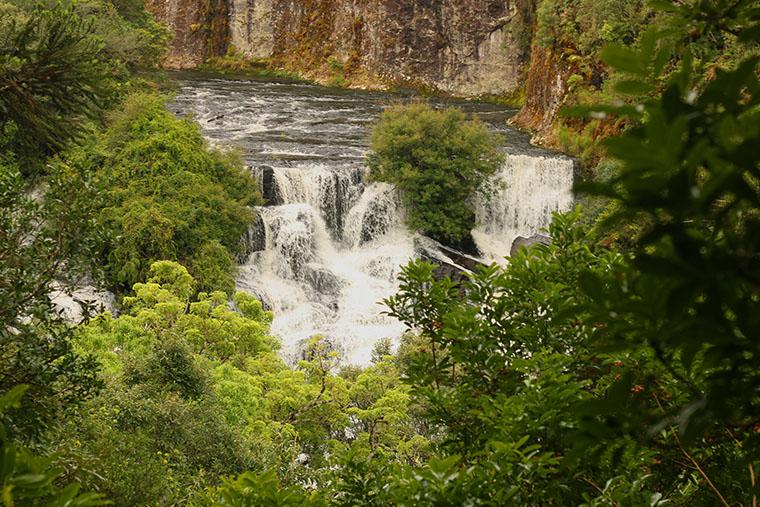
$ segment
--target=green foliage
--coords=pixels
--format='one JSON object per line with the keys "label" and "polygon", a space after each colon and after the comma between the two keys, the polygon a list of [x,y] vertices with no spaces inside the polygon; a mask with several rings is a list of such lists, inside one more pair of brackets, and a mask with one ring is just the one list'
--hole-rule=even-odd
{"label": "green foliage", "polygon": [[400,189],[408,213],[407,222],[411,228],[421,230],[438,240],[455,244],[466,243],[475,218],[472,201],[478,191],[484,191],[488,177],[494,174],[503,160],[503,155],[498,151],[496,141],[485,125],[475,119],[468,119],[462,111],[457,109],[436,110],[427,105],[419,103],[406,106],[397,105],[386,109],[373,130],[371,152],[368,159],[372,179],[392,183]]}
{"label": "green foliage", "polygon": [[225,247],[219,241],[215,240],[203,244],[194,256],[192,270],[198,285],[198,290],[202,292],[208,292],[215,288],[227,293],[232,293],[234,290],[234,282],[230,276],[237,271],[237,265],[234,258]]}
{"label": "green foliage", "polygon": [[248,294],[239,293],[234,296],[235,308],[231,308],[225,293],[217,291],[210,294],[200,293],[198,302],[188,303],[190,295],[194,293],[194,281],[183,266],[165,260],[152,264],[148,283],[138,283],[133,286],[135,297],[124,297],[123,304],[128,312],[115,320],[106,316],[95,320],[85,330],[84,338],[88,349],[109,355],[109,349],[115,346],[127,350],[146,350],[141,344],[157,339],[164,344],[176,341],[187,344],[194,353],[202,354],[210,359],[224,361],[240,356],[251,356],[275,349],[277,344],[267,331],[273,315],[263,310],[260,302]]}
{"label": "green foliage", "polygon": [[201,70],[225,74],[235,74],[270,80],[280,80],[288,82],[308,82],[297,74],[277,67],[268,59],[249,58],[242,55],[239,52],[234,46],[230,45],[225,56],[211,56],[200,66]]}
{"label": "green foliage", "polygon": [[[501,505],[508,501],[520,505],[563,505],[571,501],[565,488],[574,491],[576,503],[587,487],[571,478],[582,471],[565,457],[571,454],[575,446],[570,431],[581,422],[575,408],[590,398],[589,387],[599,381],[600,373],[589,373],[587,344],[594,330],[583,323],[589,312],[581,310],[589,298],[579,290],[579,281],[585,273],[606,273],[623,259],[618,255],[598,248],[587,232],[576,224],[580,212],[566,216],[556,215],[550,228],[552,243],[518,251],[506,269],[493,265],[457,285],[448,279],[435,280],[433,266],[417,261],[403,268],[399,293],[386,301],[391,313],[422,335],[408,354],[404,376],[411,385],[411,392],[422,404],[425,418],[446,435],[441,448],[466,464],[466,474],[459,468],[453,469],[452,491],[445,489],[438,494],[455,495],[461,503]],[[588,464],[583,473],[599,474],[604,472]],[[559,474],[561,461],[574,472]],[[423,494],[417,501],[436,504]],[[635,466],[627,472],[637,474]]]}
{"label": "green foliage", "polygon": [[[83,127],[89,120],[99,117],[112,92],[111,72],[100,41],[93,33],[92,22],[79,17],[73,8],[57,4],[51,8],[36,7],[29,14],[6,17],[0,22],[0,133],[9,137],[0,148],[13,150],[21,160],[28,163],[37,162],[60,150],[72,139],[81,138]],[[22,172],[29,173],[33,167],[24,164]]]}
{"label": "green foliage", "polygon": [[327,59],[327,66],[329,73],[329,77],[327,81],[327,85],[333,87],[343,87],[347,86],[348,82],[346,78],[346,71],[344,63],[332,56]]}
{"label": "green foliage", "polygon": [[177,260],[192,266],[202,289],[221,282],[221,288],[231,289],[234,266],[230,256],[241,248],[239,240],[253,219],[248,206],[260,203],[260,197],[251,176],[234,155],[209,149],[195,123],[175,117],[165,109],[163,100],[153,95],[137,94],[129,97],[120,113],[114,115],[108,129],[96,150],[102,189],[109,201],[102,214],[102,220],[112,232],[113,239],[107,251],[106,273],[113,284],[128,287],[143,278],[152,261],[163,259]]}
{"label": "green foliage", "polygon": [[225,479],[223,485],[214,491],[207,494],[207,499],[201,504],[216,507],[228,506],[233,507],[277,506],[279,507],[311,505],[327,505],[313,501],[309,501],[309,497],[305,494],[301,488],[281,485],[275,473],[271,471],[257,475],[252,473],[242,474],[234,479]]}
{"label": "green foliage", "polygon": [[92,227],[92,211],[98,200],[88,176],[63,163],[52,165],[46,188],[37,190],[37,196],[25,183],[15,164],[0,159],[0,393],[22,383],[29,387],[27,401],[21,409],[3,415],[2,419],[13,436],[24,439],[37,437],[51,421],[93,394],[99,386],[91,358],[75,353],[71,344],[73,331],[59,314],[51,299],[55,283],[59,292],[66,292],[66,279],[77,279],[101,244],[97,230]]}
{"label": "green foliage", "polygon": [[146,11],[143,0],[83,0],[75,4],[76,12],[84,19],[95,20],[92,27],[95,33],[103,42],[103,51],[108,58],[121,64],[129,71],[157,68],[160,64],[170,38],[169,29],[158,23],[150,13]]}
{"label": "green foliage", "polygon": [[536,41],[544,47],[571,48],[583,55],[594,55],[607,43],[633,44],[644,25],[651,21],[652,11],[644,0],[539,0],[536,14],[537,24]]}
{"label": "green foliage", "polygon": [[[429,457],[427,440],[418,433],[419,420],[410,407],[411,399],[391,354],[379,354],[374,365],[349,378],[337,374],[339,356],[325,339],[315,336],[309,343],[297,368],[288,367],[275,353],[278,344],[267,333],[272,317],[253,296],[238,292],[231,303],[223,292],[201,293],[196,302],[189,303],[195,282],[184,267],[169,261],[155,262],[148,274],[148,282],[134,285],[134,296],[124,298],[125,313],[116,319],[105,313],[79,329],[77,348],[94,354],[102,361],[107,388],[77,417],[73,417],[50,437],[63,465],[70,471],[68,478],[104,492],[118,505],[187,501],[190,497],[202,504],[253,494],[255,499],[294,495],[298,502],[311,497],[295,486],[308,482],[324,485],[332,483],[336,461],[350,448],[386,456],[396,455],[408,464],[419,464]],[[239,473],[246,469],[271,474],[247,474],[234,481],[226,481],[219,490],[215,485],[219,476]],[[251,491],[248,483],[260,481],[271,485],[272,491]],[[282,486],[273,486],[279,476]]]}
{"label": "green foliage", "polygon": [[[757,255],[760,236],[758,174],[760,163],[756,148],[760,135],[758,57],[748,57],[730,70],[718,70],[713,78],[706,81],[693,70],[703,68],[696,57],[700,50],[687,44],[668,26],[658,35],[644,40],[639,48],[609,47],[605,52],[606,61],[630,77],[624,91],[635,97],[636,107],[599,107],[604,113],[624,115],[634,126],[624,135],[607,142],[609,152],[623,163],[619,175],[607,183],[585,187],[592,193],[609,197],[618,204],[605,223],[611,226],[644,218],[650,225],[637,244],[631,260],[614,273],[619,284],[604,284],[595,276],[587,276],[582,284],[593,298],[593,323],[605,322],[599,341],[605,346],[627,350],[645,345],[676,381],[673,388],[680,395],[664,398],[656,392],[657,405],[641,415],[657,421],[656,429],[679,427],[673,437],[678,445],[697,446],[705,434],[712,434],[710,454],[723,454],[724,464],[738,474],[753,466],[749,457],[757,452],[759,440],[756,431],[749,429],[759,412],[758,346],[754,338],[760,325],[754,310],[759,300]],[[676,28],[688,27],[696,37],[718,40],[727,35],[753,43],[760,26],[754,2],[715,2],[708,2],[710,8],[723,15],[718,23],[693,6],[661,2],[663,8],[677,14]],[[652,88],[665,69],[666,55],[677,54],[680,68],[667,79],[662,96],[639,96]],[[715,490],[715,496],[739,499],[746,480],[722,482]],[[706,473],[715,474],[719,471],[708,468]]]}
{"label": "green foliage", "polygon": [[[61,472],[51,466],[51,460],[39,457],[27,449],[16,445],[10,440],[5,427],[0,423],[0,500],[4,507],[12,507],[16,505],[47,505],[53,507],[83,507],[109,504],[102,500],[102,495],[91,493],[80,493],[80,486],[73,483],[61,490],[53,485]],[[10,410],[21,408],[20,401],[29,387],[22,384],[0,394],[0,416],[4,416]]]}
{"label": "green foliage", "polygon": [[[36,439],[62,415],[74,409],[98,390],[97,367],[91,357],[74,352],[71,341],[75,331],[63,318],[51,300],[59,293],[69,293],[81,277],[87,276],[104,243],[103,233],[93,218],[103,204],[90,164],[60,156],[63,149],[78,151],[71,143],[89,137],[92,126],[119,90],[118,75],[127,80],[121,69],[123,54],[112,53],[112,43],[128,34],[123,30],[118,37],[106,37],[109,25],[121,23],[114,10],[92,11],[95,2],[77,4],[57,3],[47,4],[13,0],[0,2],[0,189],[0,305],[0,392],[22,382],[29,386],[29,395],[22,408],[2,416],[10,434],[20,440]],[[146,26],[150,24],[141,3],[135,14]],[[81,302],[85,318],[93,311],[88,302]],[[44,177],[30,181],[29,176],[45,172]]]}
{"label": "green foliage", "polygon": [[267,334],[271,315],[261,309],[261,303],[245,294],[235,295],[235,310],[224,293],[201,294],[199,302],[188,304],[196,283],[184,267],[173,262],[161,261],[150,266],[148,282],[134,285],[135,296],[124,299],[125,314],[115,319],[106,313],[80,329],[77,346],[94,354],[103,361],[107,388],[77,416],[69,420],[53,437],[71,478],[107,493],[109,498],[120,505],[148,504],[157,501],[168,503],[185,499],[223,475],[237,473],[256,466],[244,433],[233,430],[232,423],[249,421],[227,417],[233,410],[228,381],[224,389],[213,382],[220,364],[235,359],[238,363],[274,349],[277,343]]}

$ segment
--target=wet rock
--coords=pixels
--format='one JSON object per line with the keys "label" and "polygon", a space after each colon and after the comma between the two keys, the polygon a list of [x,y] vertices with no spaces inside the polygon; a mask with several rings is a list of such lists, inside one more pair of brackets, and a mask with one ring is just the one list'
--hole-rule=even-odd
{"label": "wet rock", "polygon": [[452,260],[456,264],[465,268],[470,271],[474,272],[479,268],[486,265],[482,260],[477,257],[452,248],[445,245],[439,244],[438,247],[442,253]]}
{"label": "wet rock", "polygon": [[435,272],[436,277],[441,278],[448,277],[453,280],[461,280],[471,274],[481,266],[487,265],[477,258],[443,245],[436,241],[426,237],[420,236],[415,239],[415,248],[420,259],[427,261],[437,266]]}
{"label": "wet rock", "polygon": [[510,257],[515,255],[520,248],[523,247],[528,248],[536,244],[545,244],[547,245],[551,243],[551,238],[545,235],[537,234],[529,237],[518,236],[513,242],[510,251]]}
{"label": "wet rock", "polygon": [[253,220],[249,228],[244,234],[241,239],[241,248],[236,260],[240,264],[246,263],[252,253],[265,250],[266,246],[266,231],[264,221],[260,214],[254,210],[253,213],[254,215]]}
{"label": "wet rock", "polygon": [[273,168],[269,166],[264,165],[257,167],[256,172],[259,178],[263,197],[268,205],[274,205],[283,204],[277,184]]}
{"label": "wet rock", "polygon": [[321,266],[313,264],[307,264],[303,269],[304,280],[315,290],[323,294],[332,295],[338,295],[344,284],[340,278],[327,269]]}

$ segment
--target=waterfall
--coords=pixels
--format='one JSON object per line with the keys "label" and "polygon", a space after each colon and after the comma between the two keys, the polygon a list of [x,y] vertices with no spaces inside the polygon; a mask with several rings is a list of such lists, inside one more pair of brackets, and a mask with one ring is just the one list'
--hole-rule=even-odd
{"label": "waterfall", "polygon": [[[340,170],[331,169],[321,165],[310,165],[306,167],[267,167],[265,171],[272,171],[272,188],[265,188],[264,193],[271,204],[282,204],[305,203],[320,211],[333,237],[339,239],[346,213],[361,191],[362,174],[360,170],[355,168]],[[253,171],[263,181],[264,169],[259,168]]]}
{"label": "waterfall", "polygon": [[257,208],[257,219],[244,239],[250,253],[239,273],[238,287],[253,293],[276,315],[271,331],[282,339],[285,355],[295,356],[301,342],[318,333],[332,339],[350,363],[367,363],[373,344],[381,338],[399,336],[403,330],[401,323],[382,314],[379,302],[396,291],[399,268],[415,255],[413,236],[405,230],[397,193],[391,186],[383,183],[365,184],[350,171],[338,171],[318,167],[269,168],[280,204]]}
{"label": "waterfall", "polygon": [[[397,292],[399,268],[413,258],[422,258],[438,263],[440,274],[455,276],[477,269],[479,261],[406,229],[400,197],[391,185],[366,180],[365,159],[371,126],[388,101],[397,98],[381,93],[327,89],[309,85],[215,78],[185,77],[171,107],[177,114],[193,113],[208,140],[215,145],[235,144],[261,184],[267,206],[255,208],[256,218],[242,240],[237,288],[257,296],[275,314],[271,332],[281,340],[285,357],[296,357],[303,341],[318,333],[329,338],[348,363],[368,364],[373,344],[382,337],[400,338],[405,326],[383,314],[382,300]],[[504,138],[511,155],[494,179],[496,189],[491,198],[477,200],[476,243],[487,260],[504,258],[517,235],[530,236],[549,224],[551,212],[571,207],[572,162],[530,147],[527,136],[506,126],[509,111],[500,106],[474,102],[447,103],[477,115]]]}
{"label": "waterfall", "polygon": [[484,258],[489,261],[500,260],[509,254],[512,243],[518,236],[531,236],[550,226],[552,213],[556,211],[567,211],[571,209],[574,197],[572,191],[574,172],[574,164],[572,160],[564,157],[542,155],[510,154],[494,178],[492,195],[479,197],[476,202],[476,227],[472,232],[473,237]]}
{"label": "waterfall", "polygon": [[344,232],[344,244],[350,248],[356,247],[386,234],[392,230],[398,230],[403,228],[402,206],[398,193],[391,184],[383,183],[373,183],[367,187],[354,207],[349,211]]}

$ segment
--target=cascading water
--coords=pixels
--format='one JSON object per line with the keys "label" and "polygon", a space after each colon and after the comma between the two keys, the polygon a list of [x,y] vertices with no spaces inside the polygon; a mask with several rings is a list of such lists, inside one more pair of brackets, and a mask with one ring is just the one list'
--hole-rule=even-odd
{"label": "cascading water", "polygon": [[[300,342],[318,333],[330,337],[349,363],[368,363],[373,344],[382,337],[398,338],[405,328],[396,320],[384,315],[380,300],[395,293],[400,265],[436,246],[406,230],[399,195],[389,184],[365,182],[365,161],[370,125],[392,97],[386,94],[327,89],[309,85],[204,78],[197,75],[178,75],[181,87],[173,108],[177,114],[193,113],[212,143],[237,145],[261,183],[269,205],[256,209],[257,218],[243,241],[246,247],[237,283],[239,289],[253,293],[276,314],[271,331],[282,340],[285,356],[297,354]],[[554,158],[529,147],[526,137],[505,127],[510,111],[491,105],[455,101],[454,105],[477,114],[505,137],[508,148],[524,154],[511,156],[496,179],[508,182],[494,199],[478,202],[479,225],[474,234],[486,258],[495,259],[508,254],[511,241],[516,234],[531,234],[548,224],[551,211],[566,209],[571,203],[572,165],[565,159]]]}
{"label": "cascading water", "polygon": [[473,239],[484,258],[490,261],[499,261],[509,254],[512,243],[519,236],[531,236],[550,226],[552,212],[570,210],[574,199],[572,191],[574,172],[573,160],[563,157],[538,155],[510,154],[495,178],[494,192],[487,197],[479,197],[476,206],[477,227],[472,231]]}

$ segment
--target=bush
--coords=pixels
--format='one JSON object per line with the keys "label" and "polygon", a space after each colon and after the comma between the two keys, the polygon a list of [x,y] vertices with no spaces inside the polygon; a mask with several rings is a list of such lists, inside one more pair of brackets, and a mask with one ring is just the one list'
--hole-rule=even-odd
{"label": "bush", "polygon": [[504,157],[497,148],[497,140],[478,119],[470,119],[459,109],[436,110],[425,104],[417,104],[392,106],[384,111],[373,131],[369,162],[372,179],[393,183],[400,189],[408,212],[407,221],[411,228],[420,230],[440,241],[460,246],[466,241],[475,221],[472,199],[478,191],[483,189],[488,178],[496,172]]}
{"label": "bush", "polygon": [[237,156],[208,148],[196,123],[189,120],[176,118],[165,109],[163,100],[156,95],[136,94],[128,98],[121,113],[114,117],[99,146],[103,190],[109,201],[103,212],[101,219],[111,231],[113,239],[105,252],[107,277],[114,286],[127,288],[142,278],[153,261],[160,259],[177,260],[193,267],[201,280],[201,288],[206,288],[209,284],[229,290],[232,286],[233,263],[231,253],[238,252],[240,238],[247,229],[252,218],[249,206],[260,203],[261,199],[252,177],[244,169]]}

